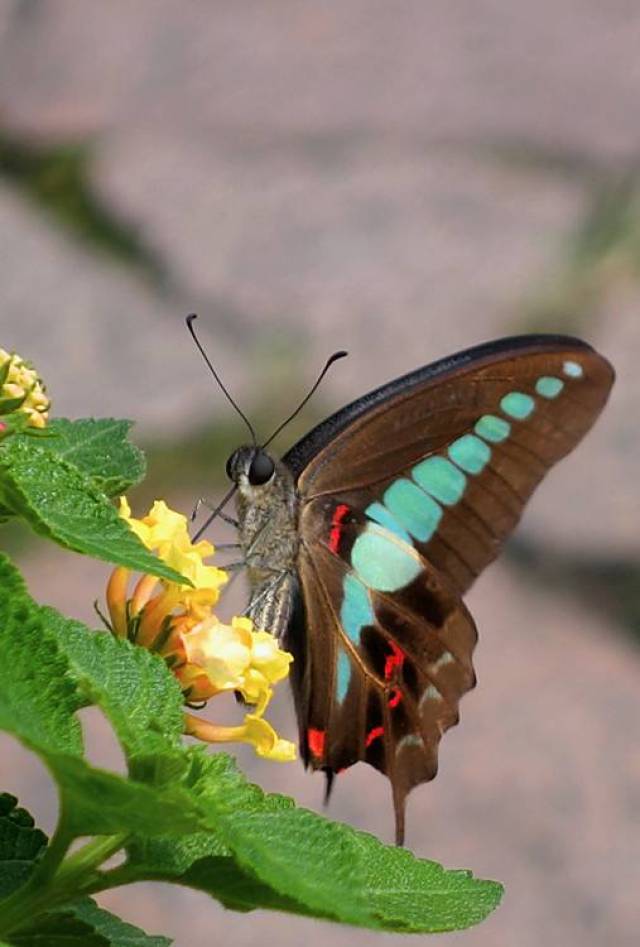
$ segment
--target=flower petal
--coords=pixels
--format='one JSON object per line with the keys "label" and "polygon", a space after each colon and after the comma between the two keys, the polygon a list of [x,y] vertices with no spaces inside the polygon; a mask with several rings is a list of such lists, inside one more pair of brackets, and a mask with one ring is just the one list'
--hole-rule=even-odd
{"label": "flower petal", "polygon": [[219,690],[240,689],[244,675],[250,665],[251,657],[251,633],[219,622],[212,616],[182,636],[187,661],[196,665],[205,673],[214,687]]}
{"label": "flower petal", "polygon": [[280,738],[270,724],[261,717],[249,714],[245,718],[244,733],[240,741],[251,743],[258,755],[264,758],[280,761],[291,761],[296,759],[296,750],[294,744]]}
{"label": "flower petal", "polygon": [[260,670],[270,683],[274,683],[285,678],[289,672],[289,667],[294,657],[288,652],[281,650],[277,639],[269,633],[264,631],[256,631],[253,637],[252,665]]}

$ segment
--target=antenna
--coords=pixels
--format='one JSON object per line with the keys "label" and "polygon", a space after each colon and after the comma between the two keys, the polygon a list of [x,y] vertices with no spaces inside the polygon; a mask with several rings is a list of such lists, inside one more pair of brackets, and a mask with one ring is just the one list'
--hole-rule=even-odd
{"label": "antenna", "polygon": [[193,313],[187,316],[185,320],[188,329],[197,347],[219,386],[230,403],[245,423],[251,435],[254,447],[257,447],[257,439],[255,431],[251,423],[245,414],[238,405],[225,386],[213,365],[207,355],[196,334],[192,323],[197,319],[197,314]]}
{"label": "antenna", "polygon": [[329,369],[334,362],[347,356],[348,352],[341,350],[334,353],[329,357],[317,379],[307,394],[290,416],[285,419],[267,439],[263,446],[266,448],[285,427],[295,418],[310,399],[317,389]]}

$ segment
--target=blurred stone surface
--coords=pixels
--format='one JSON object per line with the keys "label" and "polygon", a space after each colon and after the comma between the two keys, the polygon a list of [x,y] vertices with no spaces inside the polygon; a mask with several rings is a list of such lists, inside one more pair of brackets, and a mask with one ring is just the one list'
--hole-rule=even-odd
{"label": "blurred stone surface", "polygon": [[[200,331],[240,401],[255,390],[269,347],[279,343],[309,378],[329,351],[345,346],[352,355],[324,387],[326,404],[336,407],[386,380],[452,351],[520,328],[519,301],[554,268],[564,242],[584,212],[588,193],[585,177],[539,163],[510,163],[472,144],[480,138],[486,147],[523,136],[542,153],[577,148],[583,164],[630,154],[636,125],[627,121],[625,145],[618,155],[614,128],[631,72],[625,59],[640,18],[622,6],[605,14],[563,2],[550,18],[495,2],[470,11],[405,3],[399,13],[379,4],[311,5],[146,3],[89,8],[81,17],[73,3],[7,3],[0,44],[1,115],[15,127],[51,137],[95,133],[94,186],[113,211],[130,223],[169,269],[169,289],[148,284],[70,241],[9,192],[0,192],[0,265],[3,275],[1,326],[5,343],[29,352],[46,372],[59,413],[136,414],[141,435],[182,430],[228,412],[188,342],[181,316],[194,309],[201,313]],[[628,429],[629,401],[638,397],[633,369],[618,383],[629,387],[582,449],[587,452],[541,493],[539,528],[546,538],[574,547],[638,549],[633,517],[638,447]],[[622,355],[640,342],[635,297],[621,317],[613,308],[597,331],[607,354]],[[585,56],[597,46],[605,66],[585,69]],[[615,69],[607,50],[616,43]]]}
{"label": "blurred stone surface", "polygon": [[[0,184],[0,330],[3,348],[17,351],[32,360],[45,379],[57,414],[71,416],[135,416],[143,434],[166,433],[193,422],[192,407],[206,397],[209,407],[213,401],[210,381],[203,372],[193,370],[197,361],[183,324],[184,305],[165,298],[125,269],[115,267],[53,229],[49,221],[11,190]],[[235,356],[231,346],[222,342],[225,362],[242,383],[240,369],[243,359]]]}
{"label": "blurred stone surface", "polygon": [[[134,216],[145,237],[171,264],[179,285],[192,287],[199,296],[231,299],[242,313],[252,314],[239,329],[256,331],[271,325],[297,334],[308,346],[307,360],[313,365],[334,347],[351,349],[350,369],[333,373],[332,389],[351,397],[389,377],[504,331],[514,304],[550,261],[550,241],[560,243],[579,215],[584,195],[579,183],[545,179],[470,158],[403,144],[358,143],[337,148],[335,154],[274,136],[220,143],[215,133],[192,139],[153,131],[111,136],[96,170],[97,182],[114,207]],[[208,319],[217,324],[215,310]]]}
{"label": "blurred stone surface", "polygon": [[367,130],[430,140],[483,138],[537,141],[596,159],[635,155],[640,139],[636,121],[639,68],[640,10],[631,0],[611,0],[606,5],[569,0],[533,5],[497,0],[463,0],[454,5],[442,0],[426,4],[418,0],[392,4],[379,0],[331,0],[320,5],[310,0],[246,0],[241,5],[201,0],[186,5],[170,0],[115,0],[105,5],[91,5],[81,14],[75,0],[5,1],[4,44],[0,61],[0,85],[13,89],[2,107],[9,119],[32,129],[56,134],[151,122],[195,128],[262,126],[284,131],[361,133]]}
{"label": "blurred stone surface", "polygon": [[[344,347],[352,353],[324,386],[324,401],[332,408],[395,375],[457,349],[523,328],[519,301],[554,272],[573,230],[588,206],[591,171],[636,164],[640,134],[638,111],[640,9],[628,0],[515,4],[502,0],[389,4],[377,0],[194,2],[187,5],[160,0],[82,6],[70,0],[0,0],[0,124],[44,140],[94,139],[93,185],[110,208],[135,227],[168,268],[167,286],[154,285],[73,241],[6,184],[0,184],[0,344],[30,356],[47,379],[58,413],[134,416],[144,434],[169,436],[227,411],[186,337],[181,316],[198,309],[203,339],[240,400],[248,398],[271,345],[283,348],[310,379],[329,351]],[[441,936],[439,943],[499,947],[636,945],[638,925],[640,774],[638,743],[640,655],[612,627],[576,602],[527,583],[503,564],[490,569],[469,598],[482,635],[477,655],[479,687],[462,705],[462,724],[443,740],[440,776],[409,801],[409,842],[418,854],[506,882],[506,902],[487,923],[465,935]],[[633,556],[638,554],[639,292],[636,284],[612,290],[585,334],[616,364],[618,381],[607,412],[579,450],[551,474],[529,506],[522,528],[538,542],[571,551]],[[224,936],[230,947],[276,940],[283,946],[330,941],[338,947],[370,943],[373,935],[279,915],[233,915],[194,892],[159,885],[111,892],[100,900],[153,932],[172,932],[179,947],[200,947]],[[34,594],[93,624],[90,605],[104,583],[105,566],[58,551],[24,565]],[[392,818],[387,782],[361,765],[339,779],[331,814],[391,840]],[[51,829],[56,800],[44,772],[13,744],[2,740],[3,783]],[[253,779],[318,809],[323,788],[298,767],[257,763],[248,751],[237,754]],[[117,768],[121,757],[99,716],[86,718],[92,757]],[[283,731],[294,734],[292,711],[284,696],[272,711]]]}
{"label": "blurred stone surface", "polygon": [[607,300],[598,325],[588,337],[590,342],[610,360],[616,371],[616,379],[608,405],[598,422],[575,453],[553,470],[527,508],[523,525],[525,535],[571,553],[637,557],[640,553],[640,494],[638,476],[640,468],[640,380],[637,363],[640,346],[640,294],[637,288],[628,287]]}

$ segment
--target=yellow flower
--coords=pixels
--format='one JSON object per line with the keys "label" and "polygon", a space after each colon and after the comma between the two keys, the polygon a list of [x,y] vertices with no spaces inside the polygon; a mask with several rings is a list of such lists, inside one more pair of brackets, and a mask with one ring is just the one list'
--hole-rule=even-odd
{"label": "yellow flower", "polygon": [[141,519],[133,518],[127,499],[120,500],[120,514],[145,545],[192,582],[192,586],[144,575],[137,582],[129,598],[128,591],[131,573],[121,566],[114,570],[107,586],[107,599],[113,633],[156,651],[164,657],[182,687],[186,702],[206,701],[219,693],[237,691],[255,711],[246,715],[243,725],[225,728],[185,713],[185,732],[208,742],[240,741],[252,744],[257,754],[268,759],[284,761],[294,759],[296,752],[293,744],[280,738],[262,716],[273,694],[272,686],[288,675],[292,656],[280,648],[276,639],[266,631],[256,631],[248,617],[234,617],[229,625],[222,622],[211,612],[228,577],[225,571],[202,562],[214,553],[214,547],[204,540],[193,545],[188,534],[186,517],[168,508],[164,501],[156,501],[147,515]]}
{"label": "yellow flower", "polygon": [[233,619],[231,626],[223,624],[212,615],[181,636],[187,663],[198,667],[198,673],[205,675],[212,686],[217,691],[237,689],[242,677],[251,664],[252,650],[251,632],[238,626],[241,619]]}
{"label": "yellow flower", "polygon": [[43,428],[46,424],[51,401],[46,395],[44,385],[34,369],[17,354],[11,354],[0,348],[0,414],[6,414],[18,411],[26,415],[28,427]]}
{"label": "yellow flower", "polygon": [[187,664],[176,672],[186,687],[190,686],[200,699],[228,690],[239,691],[247,703],[254,705],[263,713],[272,696],[272,685],[288,676],[292,655],[282,650],[274,636],[266,632],[254,630],[251,620],[245,617],[234,617],[230,626],[220,623],[213,615],[193,628],[180,634]]}
{"label": "yellow flower", "polygon": [[247,714],[243,725],[236,727],[225,727],[216,725],[189,714],[185,714],[186,721],[185,732],[206,742],[216,743],[223,742],[244,742],[252,744],[257,754],[264,758],[282,762],[292,761],[296,759],[296,752],[294,744],[280,738],[267,721],[257,715]]}
{"label": "yellow flower", "polygon": [[277,641],[272,634],[262,631],[255,631],[254,635],[253,648],[253,665],[272,683],[276,683],[289,675],[289,666],[293,657],[280,649]]}
{"label": "yellow flower", "polygon": [[[188,579],[195,588],[208,590],[218,593],[221,587],[227,580],[227,574],[214,566],[204,566],[203,559],[212,556],[215,550],[211,543],[203,540],[195,544],[191,542],[188,532],[187,518],[168,507],[164,501],[155,501],[149,513],[141,519],[132,518],[129,505],[125,497],[121,497],[119,513],[148,549],[155,551],[161,559]],[[183,588],[188,589],[189,585],[185,583]],[[218,600],[217,593],[212,603]]]}

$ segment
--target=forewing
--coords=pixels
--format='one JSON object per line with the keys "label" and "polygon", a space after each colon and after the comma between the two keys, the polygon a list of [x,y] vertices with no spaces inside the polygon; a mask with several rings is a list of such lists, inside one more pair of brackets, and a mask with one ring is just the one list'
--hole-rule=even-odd
{"label": "forewing", "polygon": [[606,402],[614,375],[608,362],[582,341],[560,337],[529,336],[492,343],[429,366],[373,392],[318,426],[284,457],[296,477],[301,504],[324,497],[328,517],[337,502],[367,513],[369,519],[380,523],[413,542],[420,553],[463,593],[496,553],[519,519],[525,503],[548,469],[574,447],[594,422]]}

